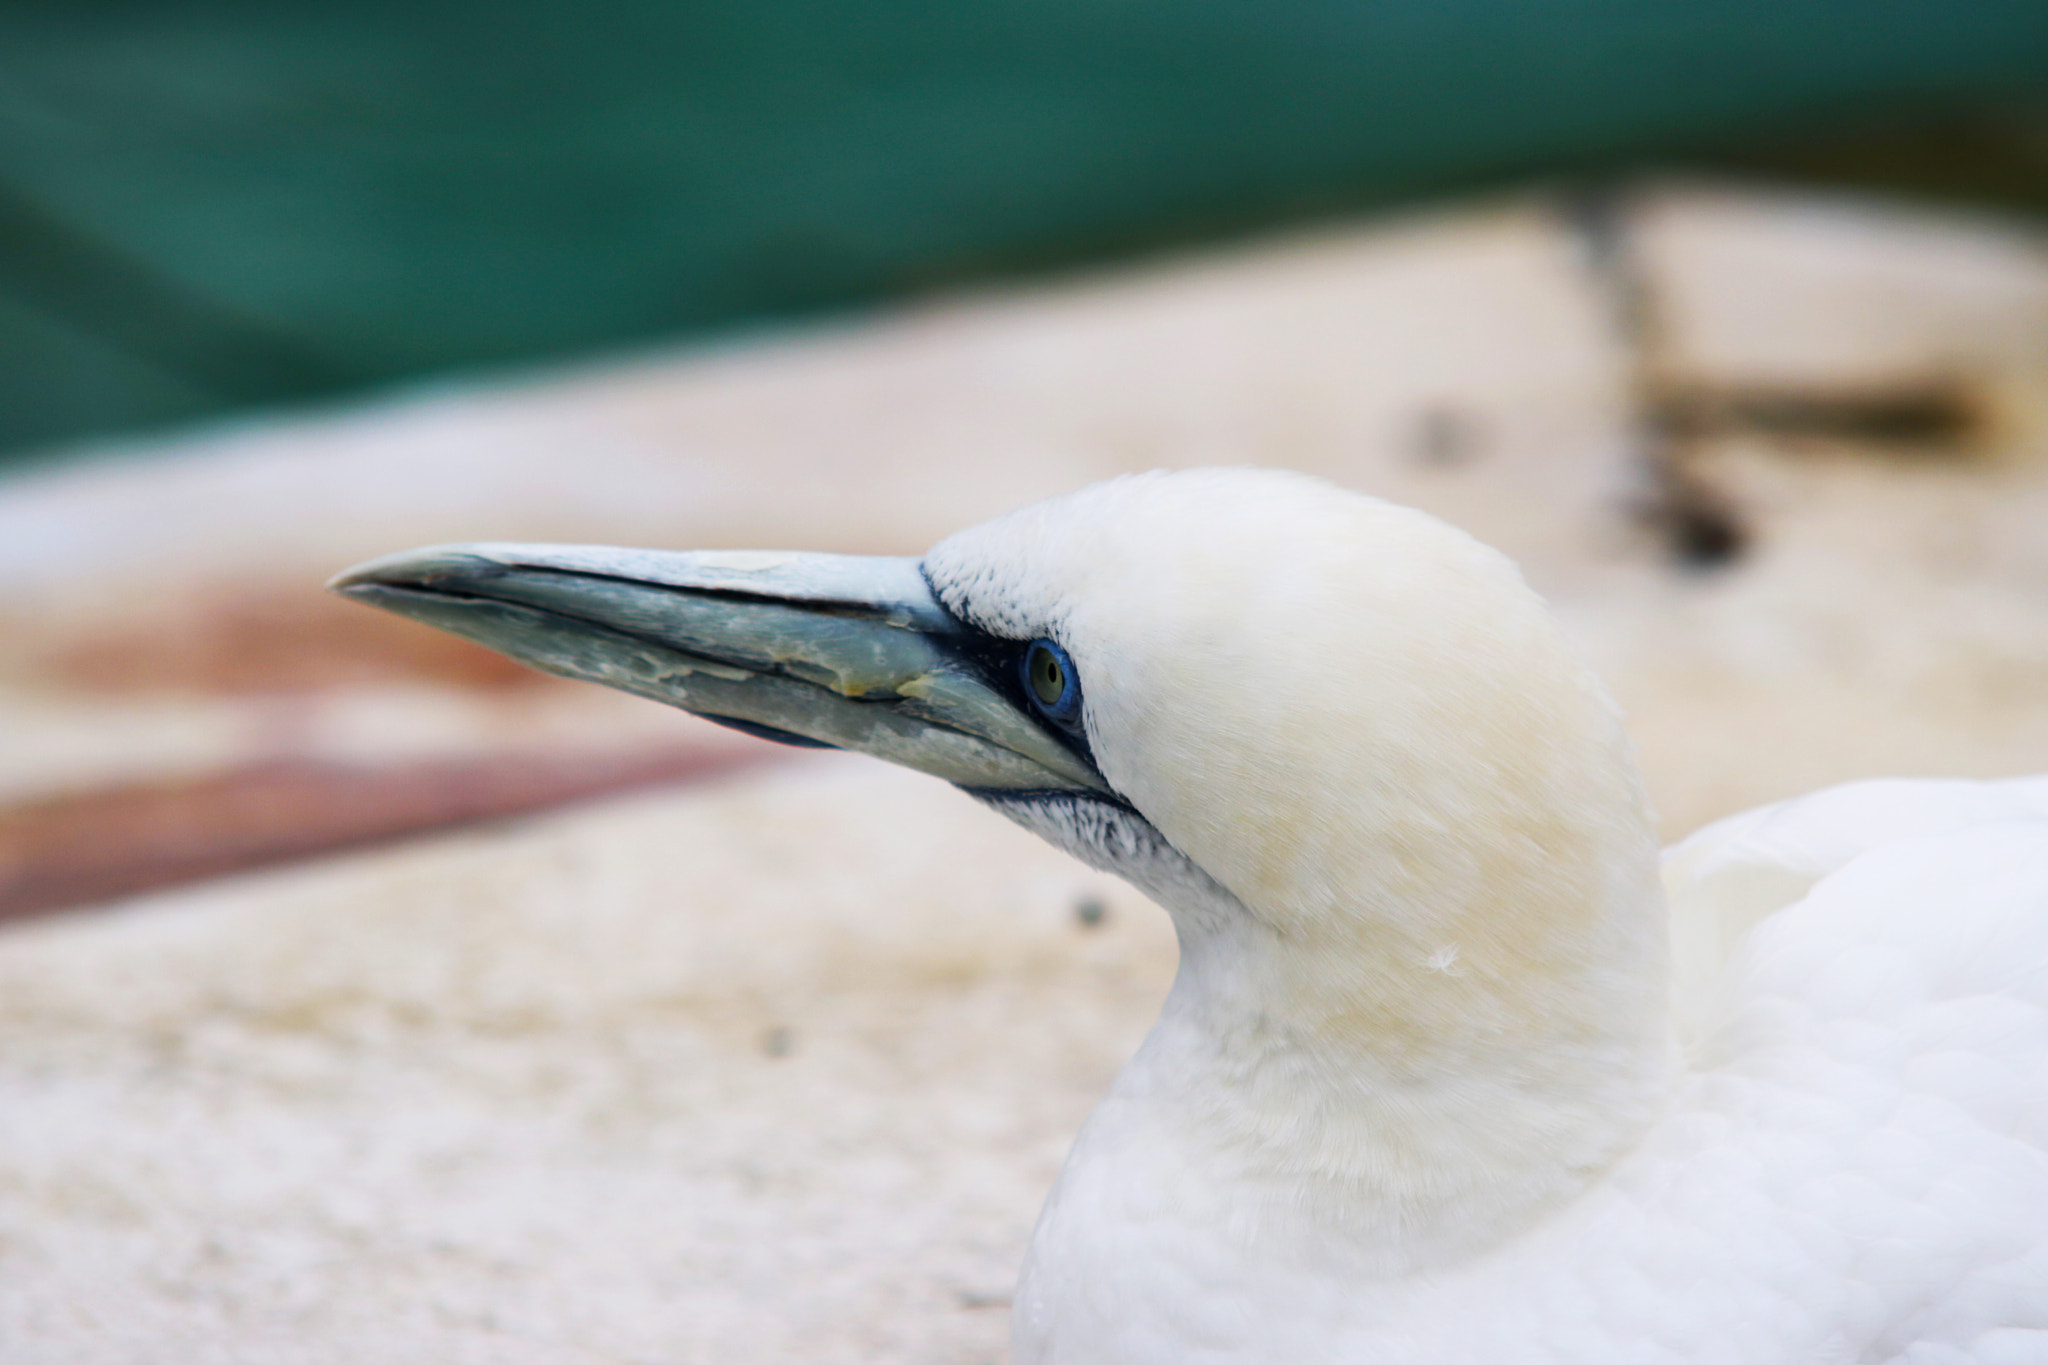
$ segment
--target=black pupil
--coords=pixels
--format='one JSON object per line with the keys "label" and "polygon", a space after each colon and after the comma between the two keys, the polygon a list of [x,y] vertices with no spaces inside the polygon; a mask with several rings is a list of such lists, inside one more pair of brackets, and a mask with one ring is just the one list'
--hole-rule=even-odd
{"label": "black pupil", "polygon": [[1057,703],[1065,690],[1063,671],[1057,657],[1049,650],[1041,648],[1035,651],[1032,663],[1032,673],[1034,688],[1040,701],[1048,706]]}

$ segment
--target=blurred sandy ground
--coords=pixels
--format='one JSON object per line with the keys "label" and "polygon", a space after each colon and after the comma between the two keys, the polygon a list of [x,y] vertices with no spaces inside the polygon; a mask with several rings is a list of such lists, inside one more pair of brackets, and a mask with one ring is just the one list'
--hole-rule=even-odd
{"label": "blurred sandy ground", "polygon": [[655,706],[529,676],[452,640],[319,596],[319,581],[352,560],[431,540],[526,539],[905,552],[1018,503],[1127,470],[1209,463],[1283,464],[1437,512],[1511,553],[1556,604],[1626,704],[1670,838],[1726,811],[1859,775],[2048,769],[2048,244],[2016,229],[1872,207],[1672,187],[1601,203],[1528,200],[1278,242],[751,344],[438,391],[318,419],[255,423],[0,485],[0,906],[23,920],[0,945],[0,1334],[7,1360],[996,1360],[1013,1265],[1070,1132],[1154,1012],[1173,962],[1164,916],[929,781],[849,758],[792,756]]}

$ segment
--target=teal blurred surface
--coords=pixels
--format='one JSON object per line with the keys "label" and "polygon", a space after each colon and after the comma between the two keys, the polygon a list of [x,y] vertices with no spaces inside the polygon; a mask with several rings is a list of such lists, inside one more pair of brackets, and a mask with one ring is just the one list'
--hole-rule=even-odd
{"label": "teal blurred surface", "polygon": [[978,0],[978,4],[760,0],[749,3],[305,3],[292,0],[13,0],[0,10],[0,451],[359,390],[409,377],[556,356],[865,305],[950,284],[1527,177],[1694,163],[1956,194],[2024,209],[2048,204],[2048,2],[1933,0],[1351,0]]}

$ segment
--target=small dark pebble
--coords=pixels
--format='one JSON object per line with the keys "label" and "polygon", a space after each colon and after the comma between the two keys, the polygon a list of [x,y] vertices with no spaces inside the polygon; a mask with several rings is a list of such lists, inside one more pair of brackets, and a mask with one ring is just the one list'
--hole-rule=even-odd
{"label": "small dark pebble", "polygon": [[764,1054],[772,1058],[781,1058],[789,1056],[793,1052],[795,1043],[793,1032],[787,1027],[777,1026],[766,1030],[761,1037],[761,1047]]}
{"label": "small dark pebble", "polygon": [[1094,929],[1099,927],[1106,921],[1108,910],[1105,902],[1098,898],[1090,896],[1079,899],[1074,905],[1074,915],[1079,926],[1085,929]]}
{"label": "small dark pebble", "polygon": [[1425,408],[1417,415],[1413,431],[1413,448],[1416,462],[1429,467],[1448,468],[1468,464],[1481,453],[1482,437],[1478,422],[1469,414],[1449,406]]}

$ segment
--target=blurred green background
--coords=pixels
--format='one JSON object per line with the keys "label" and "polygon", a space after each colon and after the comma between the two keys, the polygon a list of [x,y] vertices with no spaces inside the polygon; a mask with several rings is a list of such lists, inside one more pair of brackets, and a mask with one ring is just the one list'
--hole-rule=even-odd
{"label": "blurred green background", "polygon": [[2048,214],[2048,0],[973,0],[759,0],[566,3],[391,0],[9,0],[0,10],[0,458],[74,438],[358,391],[415,376],[577,353],[850,308],[943,286],[1536,177],[1598,177],[1671,166],[1906,191]]}

